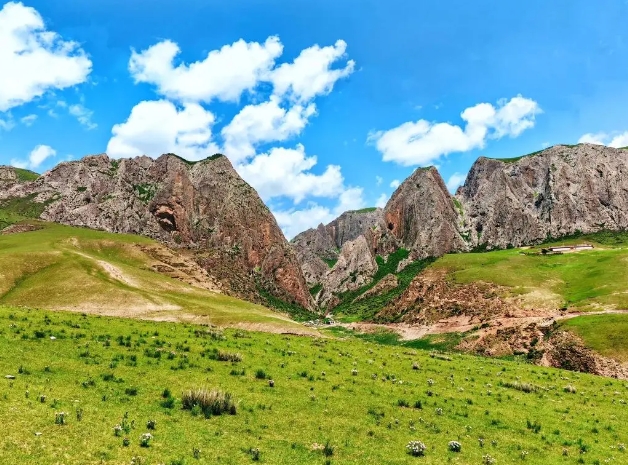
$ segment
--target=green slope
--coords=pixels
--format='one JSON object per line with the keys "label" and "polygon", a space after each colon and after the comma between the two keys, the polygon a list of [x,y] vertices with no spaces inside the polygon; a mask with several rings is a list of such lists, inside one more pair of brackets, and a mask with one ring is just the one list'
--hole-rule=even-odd
{"label": "green slope", "polygon": [[[255,461],[250,449],[258,449],[260,464],[514,464],[627,463],[628,453],[622,445],[628,442],[628,389],[622,381],[499,360],[451,354],[448,360],[430,357],[428,352],[351,340],[317,339],[229,330],[221,334],[202,326],[116,319],[59,312],[25,311],[0,307],[0,421],[7,426],[0,440],[1,463],[37,465],[120,464],[245,464]],[[197,388],[217,388],[232,394],[237,406],[236,414],[206,417],[201,412],[182,409],[182,392]],[[410,457],[405,446],[415,439],[428,446],[424,457]],[[240,354],[241,362],[218,361],[216,354]],[[139,446],[140,435],[149,432],[154,436],[147,447]],[[449,441],[461,442],[461,452],[448,451]],[[116,437],[113,426],[126,424],[129,428]],[[66,411],[64,425],[55,424],[55,415]],[[146,428],[150,419],[157,421],[155,430]]]}
{"label": "green slope", "polygon": [[59,310],[63,309],[91,313],[165,320],[197,320],[222,325],[256,325],[271,330],[303,331],[303,327],[264,307],[193,286],[154,271],[151,266],[155,262],[140,246],[160,246],[150,239],[131,235],[112,234],[83,228],[76,228],[47,223],[37,223],[43,229],[15,234],[0,235],[0,304]]}
{"label": "green slope", "polygon": [[562,327],[580,336],[584,342],[586,346],[607,357],[613,358],[622,362],[628,362],[628,314],[606,314],[604,315],[587,315],[567,320],[561,323]]}
{"label": "green slope", "polygon": [[554,245],[588,242],[595,246],[595,250],[558,255],[539,255],[540,248],[503,250],[482,253],[451,254],[440,258],[432,266],[436,268],[443,268],[450,271],[450,279],[460,283],[467,283],[475,281],[491,282],[511,288],[513,295],[529,296],[537,302],[559,307],[571,307],[583,310],[600,310],[612,308],[628,309],[628,233],[603,232],[598,234],[586,235],[555,242]]}

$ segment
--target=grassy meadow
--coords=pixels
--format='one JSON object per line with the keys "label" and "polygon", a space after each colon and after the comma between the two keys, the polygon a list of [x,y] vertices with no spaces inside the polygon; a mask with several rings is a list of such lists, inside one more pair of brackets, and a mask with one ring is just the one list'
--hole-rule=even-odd
{"label": "grassy meadow", "polygon": [[264,325],[266,329],[284,331],[296,330],[305,331],[304,327],[267,308],[194,286],[154,271],[150,265],[156,261],[142,251],[141,246],[157,246],[156,242],[139,236],[110,233],[37,221],[39,230],[14,234],[0,235],[0,304],[59,310],[68,310],[100,314],[164,320],[191,320],[219,325]]}
{"label": "grassy meadow", "polygon": [[[164,464],[169,465],[214,463],[325,464],[453,464],[578,464],[627,463],[628,421],[628,386],[625,382],[495,359],[487,359],[383,345],[353,338],[317,338],[228,330],[184,323],[154,322],[70,313],[0,307],[0,420],[5,427],[0,442],[1,463],[38,464]],[[191,403],[184,393],[194,389],[219,389],[230,396],[235,409],[218,416]],[[425,456],[415,457],[406,452],[406,444],[415,440],[426,444]],[[461,444],[460,452],[449,451],[450,440]],[[143,446],[140,437],[152,434]]]}
{"label": "grassy meadow", "polygon": [[[559,307],[571,307],[581,310],[628,309],[628,233],[611,233],[605,232],[563,240],[532,248],[503,250],[480,253],[450,254],[440,258],[431,266],[450,270],[450,279],[460,283],[479,281],[490,282],[512,288],[512,293],[528,297],[531,305],[538,304]],[[595,248],[589,251],[552,255],[537,255],[541,248],[551,245],[574,244],[583,242],[592,243]]]}
{"label": "grassy meadow", "polygon": [[563,321],[561,326],[581,337],[586,346],[607,357],[613,358],[621,362],[628,362],[628,314],[606,314],[604,315],[587,315]]}

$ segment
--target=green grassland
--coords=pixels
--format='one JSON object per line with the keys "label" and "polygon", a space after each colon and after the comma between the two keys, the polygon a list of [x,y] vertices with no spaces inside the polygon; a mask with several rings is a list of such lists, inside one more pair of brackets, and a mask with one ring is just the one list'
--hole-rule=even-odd
{"label": "green grassland", "polygon": [[[5,426],[0,443],[1,462],[38,465],[67,464],[239,464],[257,461],[272,464],[402,464],[475,464],[492,463],[569,464],[626,463],[628,456],[622,444],[628,441],[628,386],[620,381],[500,360],[453,354],[445,355],[351,339],[315,338],[228,330],[224,332],[193,324],[156,322],[0,307],[0,420]],[[205,415],[197,408],[183,410],[182,395],[187,389],[219,389],[234,396],[236,414]],[[406,444],[416,439],[428,446],[424,458],[407,455]],[[459,441],[463,447],[459,453],[448,451],[448,441]],[[151,432],[149,447],[140,447],[140,435]],[[66,412],[63,424],[54,424],[59,412]],[[124,427],[118,436],[113,432],[116,424]],[[150,420],[157,422],[154,430],[147,427]],[[218,361],[230,357],[237,361]]]}
{"label": "green grassland", "polygon": [[70,310],[82,312],[165,320],[198,320],[220,325],[261,325],[270,330],[303,331],[303,327],[283,316],[264,307],[193,286],[154,271],[150,266],[151,259],[138,246],[157,245],[154,241],[139,236],[115,234],[42,222],[36,224],[43,229],[15,234],[0,235],[0,304],[59,310]]}
{"label": "green grassland", "polygon": [[604,356],[613,358],[622,362],[628,362],[628,314],[606,314],[604,315],[587,315],[567,320],[562,323],[562,327],[576,334],[582,338],[586,346],[594,350]]}
{"label": "green grassland", "polygon": [[478,253],[450,254],[440,258],[432,266],[436,268],[443,268],[450,271],[450,278],[459,283],[467,283],[477,281],[490,282],[512,288],[513,294],[528,295],[547,300],[548,304],[563,307],[572,307],[582,310],[599,310],[611,308],[628,309],[628,233],[603,233],[580,236],[553,242],[554,245],[590,242],[595,246],[595,250],[558,255],[539,255],[540,247],[529,249],[512,249]]}

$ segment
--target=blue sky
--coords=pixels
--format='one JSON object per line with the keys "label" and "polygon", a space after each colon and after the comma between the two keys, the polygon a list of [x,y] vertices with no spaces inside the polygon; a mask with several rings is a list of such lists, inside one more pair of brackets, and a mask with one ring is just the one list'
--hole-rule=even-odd
{"label": "blue sky", "polygon": [[269,204],[287,236],[329,220],[345,210],[385,203],[397,184],[419,166],[435,164],[452,189],[461,182],[477,156],[510,157],[535,151],[549,145],[582,141],[628,146],[628,33],[628,1],[606,0],[602,9],[592,1],[569,0],[510,2],[445,0],[441,2],[348,0],[343,1],[253,0],[211,1],[189,0],[122,1],[40,0],[5,4],[0,0],[0,164],[15,164],[43,172],[59,162],[105,151],[115,157],[176,151],[194,160],[222,151]]}

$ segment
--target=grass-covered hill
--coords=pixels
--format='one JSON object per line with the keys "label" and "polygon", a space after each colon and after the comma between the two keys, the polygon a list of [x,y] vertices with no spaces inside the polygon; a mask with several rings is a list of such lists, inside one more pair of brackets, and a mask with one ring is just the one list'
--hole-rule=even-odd
{"label": "grass-covered hill", "polygon": [[[445,355],[348,339],[299,337],[232,330],[221,332],[207,326],[121,319],[63,312],[30,311],[0,306],[0,420],[5,426],[0,443],[1,462],[38,465],[67,464],[242,464],[257,461],[270,464],[366,464],[453,464],[578,464],[627,463],[625,444],[628,440],[628,386],[625,382],[501,360],[453,354]],[[421,441],[426,447],[423,457],[412,457],[405,447],[412,441]],[[461,444],[459,453],[449,449],[451,440]],[[223,394],[212,397],[214,388]]]}
{"label": "grass-covered hill", "polygon": [[[436,261],[432,267],[448,270],[450,279],[461,284],[477,281],[488,282],[511,288],[513,295],[530,296],[535,302],[552,306],[576,308],[582,310],[601,310],[611,308],[628,309],[628,232],[602,232],[596,234],[577,236],[531,248],[502,250],[483,253],[449,254]],[[590,243],[596,247],[592,250],[555,255],[539,255],[541,248],[552,245],[573,244]]]}
{"label": "grass-covered hill", "polygon": [[58,310],[70,310],[80,312],[161,320],[206,322],[219,325],[253,327],[274,331],[309,331],[276,312],[217,292],[215,285],[192,260],[181,254],[169,250],[156,242],[139,236],[115,234],[42,222],[18,223],[12,227],[36,230],[0,235],[0,304]]}

